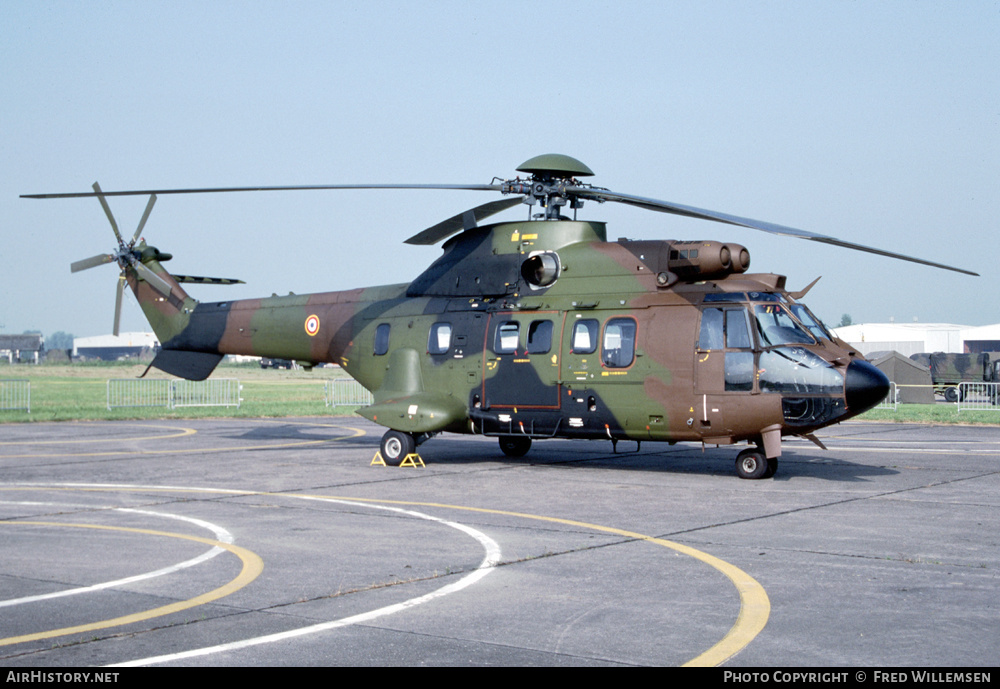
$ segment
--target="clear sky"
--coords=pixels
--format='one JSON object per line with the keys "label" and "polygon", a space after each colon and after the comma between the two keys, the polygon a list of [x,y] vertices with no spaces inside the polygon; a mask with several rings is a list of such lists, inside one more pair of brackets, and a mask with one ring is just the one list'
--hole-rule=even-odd
{"label": "clear sky", "polygon": [[[20,200],[23,193],[87,191],[96,179],[106,189],[342,183],[489,183],[494,176],[511,178],[520,162],[544,152],[572,154],[597,172],[592,183],[619,191],[775,222],[978,271],[976,278],[824,245],[612,204],[587,204],[580,217],[609,222],[609,238],[720,239],[749,247],[754,271],[786,274],[790,290],[824,276],[805,301],[832,326],[847,312],[857,322],[947,322],[976,325],[1000,322],[1000,39],[1000,3],[995,1],[567,2],[305,2],[66,2],[6,0],[0,14],[0,333],[64,331],[83,337],[111,332],[117,270],[108,265],[71,276],[69,263],[115,248],[110,228],[97,200]],[[494,197],[480,192],[404,191],[333,191],[160,197],[144,232],[147,241],[175,255],[167,267],[177,273],[242,278],[246,286],[190,286],[192,295],[206,301],[323,291],[409,281],[440,254],[440,248],[403,245],[405,237]],[[124,234],[135,230],[146,200],[110,200]],[[123,313],[122,331],[149,329],[130,295]],[[517,208],[497,218],[524,217]]]}

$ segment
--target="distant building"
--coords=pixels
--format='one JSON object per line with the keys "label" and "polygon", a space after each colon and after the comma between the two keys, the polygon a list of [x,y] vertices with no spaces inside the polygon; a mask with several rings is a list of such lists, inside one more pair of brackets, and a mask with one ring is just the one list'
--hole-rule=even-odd
{"label": "distant building", "polygon": [[964,353],[1000,352],[1000,324],[967,328],[962,331],[962,335],[964,342]]}
{"label": "distant building", "polygon": [[43,346],[42,336],[37,334],[27,334],[23,335],[0,335],[0,357],[6,357],[9,364],[24,362],[38,363]]}
{"label": "distant building", "polygon": [[120,333],[117,337],[113,335],[106,335],[78,338],[74,338],[73,357],[93,360],[114,361],[123,358],[138,358],[144,355],[150,355],[159,349],[160,345],[154,333],[138,332]]}
{"label": "distant building", "polygon": [[925,352],[976,353],[987,351],[1000,351],[1000,324],[980,327],[951,324],[914,322],[910,323],[878,323],[851,325],[833,329],[834,334],[867,356],[874,353],[896,351],[908,357],[912,354]]}

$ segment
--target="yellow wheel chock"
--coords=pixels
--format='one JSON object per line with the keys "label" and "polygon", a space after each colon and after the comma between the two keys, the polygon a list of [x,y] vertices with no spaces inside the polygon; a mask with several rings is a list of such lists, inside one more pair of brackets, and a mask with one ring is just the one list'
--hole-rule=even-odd
{"label": "yellow wheel chock", "polygon": [[[426,466],[419,454],[415,453],[408,453],[399,465],[401,467],[424,467]],[[370,466],[387,466],[382,456],[380,451],[377,451],[370,464]]]}

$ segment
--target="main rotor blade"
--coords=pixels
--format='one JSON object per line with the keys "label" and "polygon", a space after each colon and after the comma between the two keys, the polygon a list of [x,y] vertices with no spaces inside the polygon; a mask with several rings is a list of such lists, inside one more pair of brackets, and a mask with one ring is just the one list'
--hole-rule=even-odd
{"label": "main rotor blade", "polygon": [[171,292],[171,285],[139,261],[137,259],[132,265],[141,278],[150,284],[156,290],[165,296],[169,296]]}
{"label": "main rotor blade", "polygon": [[100,254],[87,259],[77,261],[71,264],[71,272],[74,273],[109,263],[113,262],[116,257],[112,254]]}
{"label": "main rotor blade", "polygon": [[119,331],[122,302],[126,279],[124,273],[119,276],[117,287],[113,328],[113,335],[117,337],[119,335]]}
{"label": "main rotor blade", "polygon": [[148,202],[137,229],[132,238],[132,245],[138,239],[146,223],[157,198],[155,194],[151,194]]}
{"label": "main rotor blade", "polygon": [[95,184],[95,192],[32,194],[21,195],[20,198],[43,199],[98,197],[106,197],[150,195],[246,192],[264,191],[348,190],[379,189],[403,189],[497,191],[501,191],[501,185],[487,184],[353,184],[327,185],[267,186],[243,187],[135,190],[103,192],[97,189]]}
{"label": "main rotor blade", "polygon": [[456,215],[409,238],[404,242],[413,245],[432,245],[458,232],[476,227],[478,222],[495,214],[521,203],[524,197],[518,196],[487,203]]}
{"label": "main rotor blade", "polygon": [[979,277],[979,273],[901,254],[841,240],[833,237],[772,223],[679,204],[606,190],[584,187],[568,187],[566,191],[583,197],[601,201],[614,201],[651,210],[745,227],[779,235],[795,237],[925,265]]}
{"label": "main rotor blade", "polygon": [[88,194],[88,196],[97,196],[109,220],[115,235],[119,242],[123,242],[116,222],[104,195],[98,183],[96,182],[91,186],[94,190],[94,194]]}

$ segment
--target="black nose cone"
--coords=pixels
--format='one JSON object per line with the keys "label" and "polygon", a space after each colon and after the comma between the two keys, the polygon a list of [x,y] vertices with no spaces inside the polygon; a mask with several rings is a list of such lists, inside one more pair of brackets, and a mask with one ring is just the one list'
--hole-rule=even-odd
{"label": "black nose cone", "polygon": [[877,405],[887,396],[890,386],[887,376],[874,366],[866,361],[856,359],[847,368],[845,388],[847,407],[851,415],[859,414]]}

